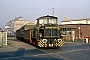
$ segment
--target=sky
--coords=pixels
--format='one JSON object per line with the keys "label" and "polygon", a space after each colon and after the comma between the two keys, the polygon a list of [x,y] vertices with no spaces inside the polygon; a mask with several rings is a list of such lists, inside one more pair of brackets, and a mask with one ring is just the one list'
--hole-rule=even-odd
{"label": "sky", "polygon": [[35,22],[36,19],[41,16],[48,15],[52,15],[52,8],[54,8],[54,16],[58,17],[58,23],[60,24],[62,20],[63,22],[64,17],[66,17],[68,19],[77,19],[90,18],[90,0],[0,0],[0,28],[3,28],[6,24],[8,22],[11,20],[15,19],[15,15],[17,17],[22,16],[25,20],[29,20],[31,22]]}

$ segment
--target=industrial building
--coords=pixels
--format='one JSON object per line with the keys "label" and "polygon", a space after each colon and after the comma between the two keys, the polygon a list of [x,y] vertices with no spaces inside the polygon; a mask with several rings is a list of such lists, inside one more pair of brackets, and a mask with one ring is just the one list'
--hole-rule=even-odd
{"label": "industrial building", "polygon": [[6,27],[7,35],[10,36],[14,36],[17,29],[21,28],[23,26],[28,23],[30,23],[30,21],[24,19],[20,16],[21,17],[18,17],[13,20],[11,20],[7,23],[6,24],[5,29]]}
{"label": "industrial building", "polygon": [[90,36],[90,18],[86,18],[88,19],[80,19],[68,20],[64,19],[64,21],[61,21],[61,25],[59,25],[59,27],[61,31],[63,38],[63,40],[73,40],[77,38],[83,38],[87,36]]}

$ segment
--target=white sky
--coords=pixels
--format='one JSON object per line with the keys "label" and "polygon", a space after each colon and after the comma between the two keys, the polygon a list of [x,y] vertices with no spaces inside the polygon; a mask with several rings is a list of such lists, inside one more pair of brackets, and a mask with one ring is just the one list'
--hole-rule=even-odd
{"label": "white sky", "polygon": [[54,15],[58,17],[59,19],[58,23],[60,24],[60,22],[65,18],[63,17],[67,17],[67,19],[71,19],[84,18],[90,18],[90,0],[0,0],[0,22],[1,20],[0,25],[1,28],[5,26],[8,21],[9,23],[9,21],[14,19],[16,14],[16,17],[22,16],[23,18],[32,22],[35,22],[35,18],[36,19],[41,16],[46,15],[52,15],[52,8],[56,8],[54,10]]}

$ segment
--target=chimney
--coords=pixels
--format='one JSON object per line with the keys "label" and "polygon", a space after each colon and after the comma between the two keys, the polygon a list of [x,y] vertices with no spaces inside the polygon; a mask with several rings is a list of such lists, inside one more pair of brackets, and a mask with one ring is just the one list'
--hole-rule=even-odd
{"label": "chimney", "polygon": [[68,20],[66,19],[68,18],[64,17],[64,21]]}

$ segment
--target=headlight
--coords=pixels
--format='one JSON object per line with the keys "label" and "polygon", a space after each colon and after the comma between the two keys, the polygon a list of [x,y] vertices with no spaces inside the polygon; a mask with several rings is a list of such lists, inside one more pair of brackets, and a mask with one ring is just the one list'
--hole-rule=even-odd
{"label": "headlight", "polygon": [[42,42],[45,43],[47,42],[47,39],[43,39]]}
{"label": "headlight", "polygon": [[42,37],[42,34],[40,34],[40,37]]}
{"label": "headlight", "polygon": [[40,32],[39,36],[42,37],[42,34]]}
{"label": "headlight", "polygon": [[58,39],[58,42],[62,41],[62,39]]}

